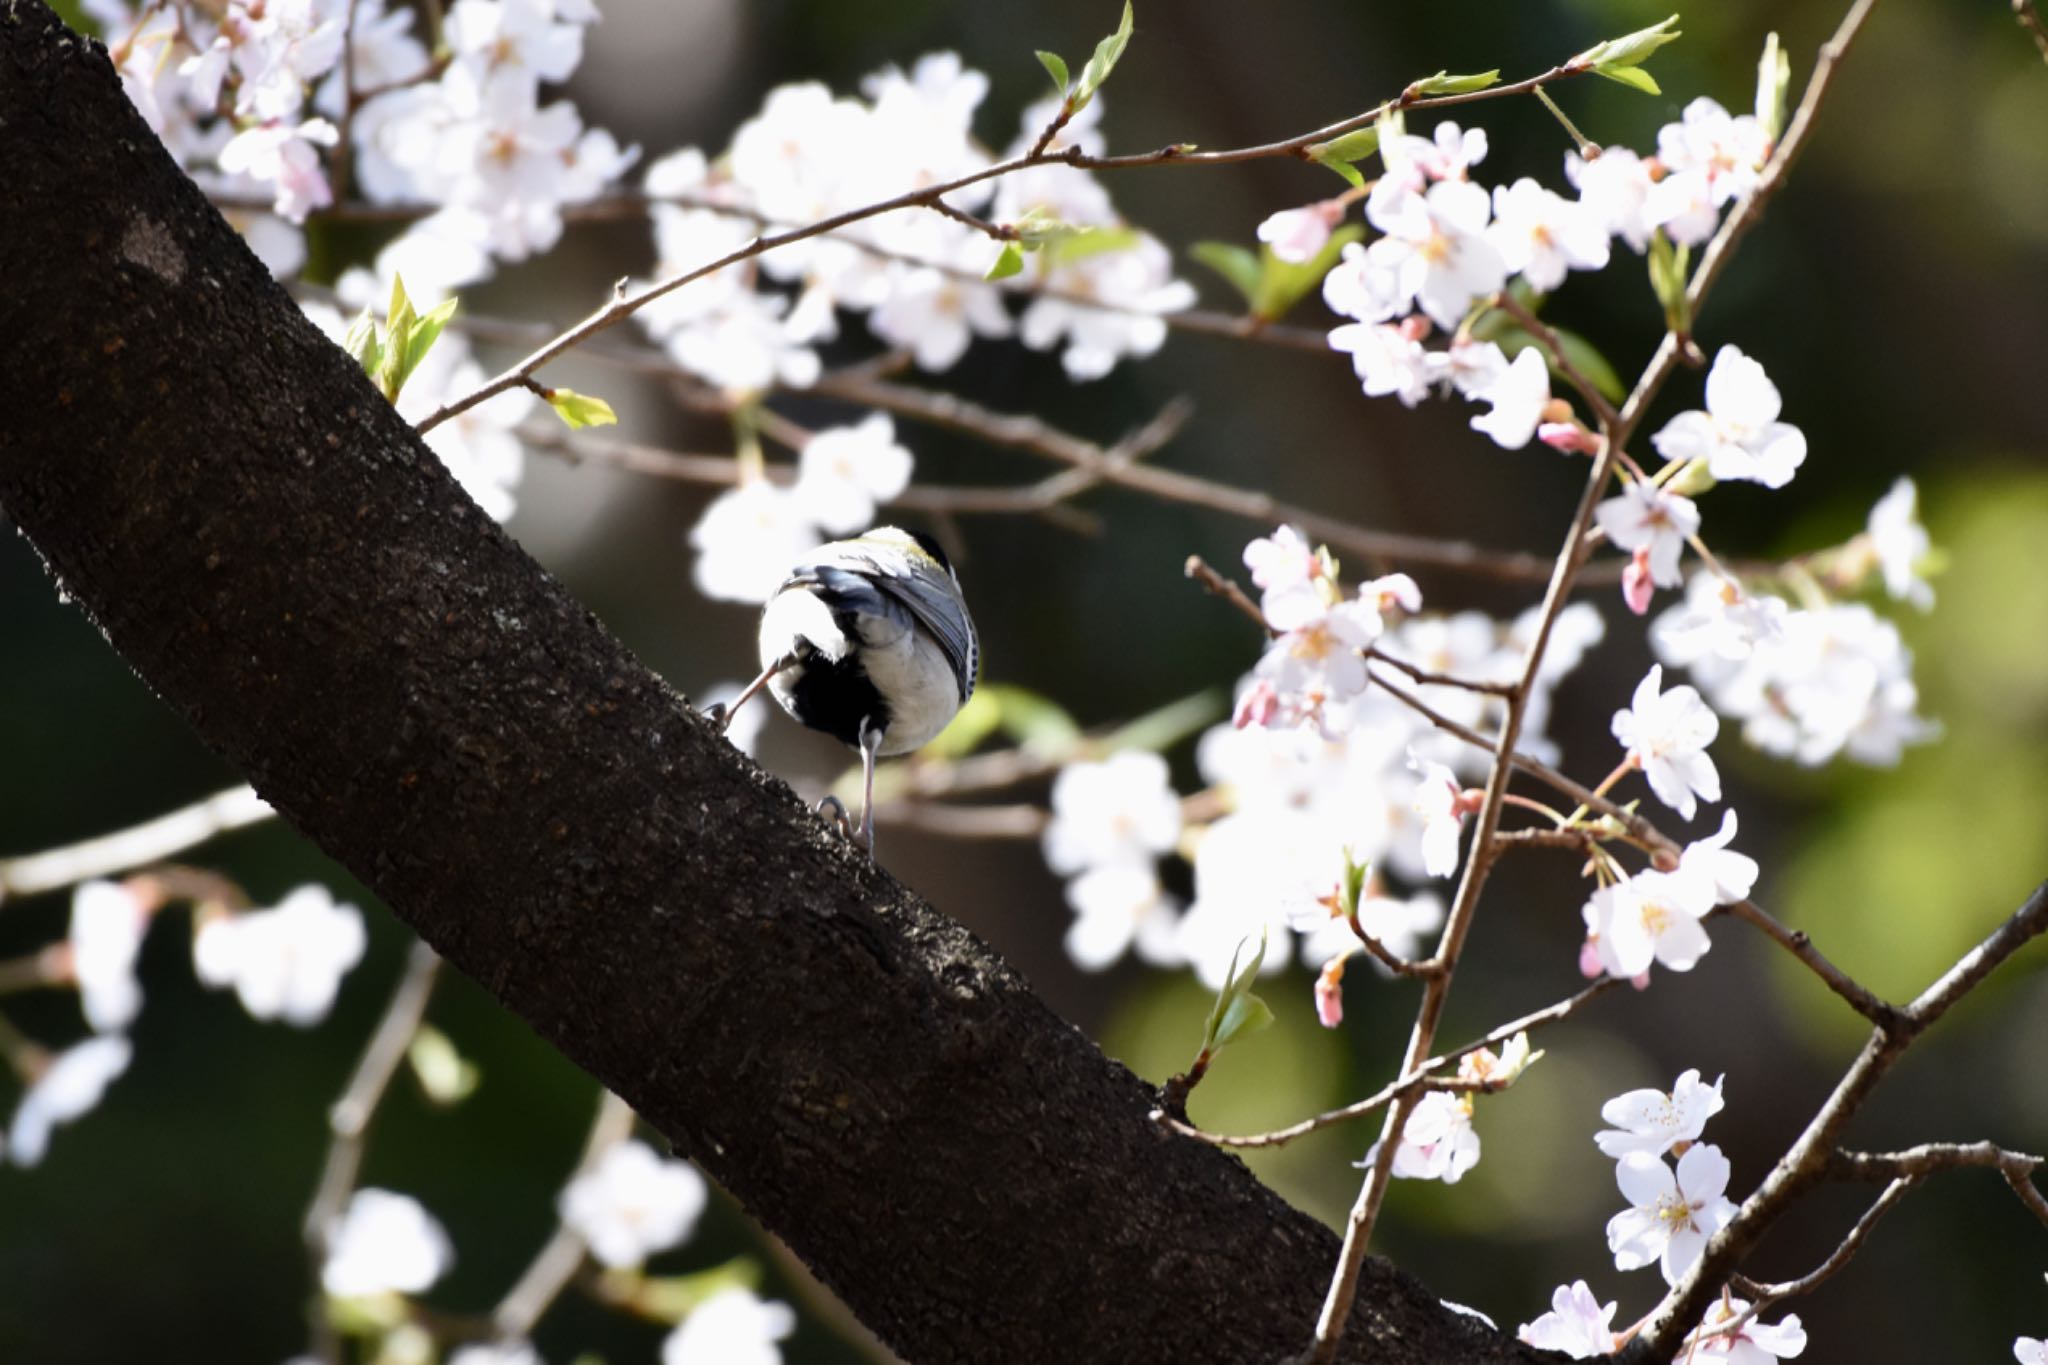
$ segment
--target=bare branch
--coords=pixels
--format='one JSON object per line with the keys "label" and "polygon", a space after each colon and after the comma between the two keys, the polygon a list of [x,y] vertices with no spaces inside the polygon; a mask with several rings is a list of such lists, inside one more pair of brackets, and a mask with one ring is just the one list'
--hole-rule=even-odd
{"label": "bare branch", "polygon": [[[545,1312],[570,1282],[584,1261],[587,1249],[583,1240],[564,1220],[491,1314],[493,1336],[502,1342],[527,1339]],[[631,1135],[635,1118],[630,1105],[608,1090],[604,1090],[583,1150],[571,1178],[592,1171],[607,1150]]]}
{"label": "bare branch", "polygon": [[219,792],[183,808],[123,830],[54,849],[0,860],[0,905],[10,898],[32,895],[123,872],[175,856],[221,835],[275,818],[275,811],[246,785]]}

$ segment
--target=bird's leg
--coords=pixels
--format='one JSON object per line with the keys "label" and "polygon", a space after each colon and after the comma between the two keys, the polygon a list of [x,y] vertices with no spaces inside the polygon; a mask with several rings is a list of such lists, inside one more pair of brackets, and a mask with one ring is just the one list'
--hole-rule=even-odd
{"label": "bird's leg", "polygon": [[860,747],[863,759],[864,777],[864,797],[861,823],[863,844],[872,858],[874,850],[874,778],[878,752],[884,736],[884,728],[864,726],[860,734]]}
{"label": "bird's leg", "polygon": [[830,819],[841,835],[850,841],[853,836],[852,822],[844,805],[836,795],[828,794],[819,800],[815,808],[817,813]]}
{"label": "bird's leg", "polygon": [[704,710],[704,714],[718,724],[721,731],[728,729],[735,715],[779,673],[794,665],[796,658],[794,654],[786,654],[769,664],[730,704],[716,703]]}

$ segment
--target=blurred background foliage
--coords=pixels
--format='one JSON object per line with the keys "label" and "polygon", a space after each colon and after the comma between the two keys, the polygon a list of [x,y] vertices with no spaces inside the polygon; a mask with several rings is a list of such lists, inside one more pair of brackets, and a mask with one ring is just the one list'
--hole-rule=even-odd
{"label": "blurred background foliage", "polygon": [[[1790,489],[1723,488],[1708,517],[1717,549],[1743,555],[1806,550],[1848,534],[1898,473],[1912,473],[1947,568],[1932,615],[1902,614],[1927,709],[1947,732],[1892,771],[1795,769],[1723,740],[1716,748],[1767,905],[1870,985],[1895,998],[1923,987],[2048,874],[2048,402],[2048,74],[2002,0],[1887,0],[1847,64],[1807,158],[1740,254],[1702,321],[1703,343],[1735,342],[1767,364],[1814,453]],[[229,997],[196,989],[181,916],[151,933],[135,1062],[95,1114],[59,1134],[41,1169],[0,1171],[0,1360],[279,1361],[303,1348],[309,1277],[297,1228],[324,1150],[324,1118],[400,970],[407,933],[378,910],[368,956],[318,1029],[255,1025]],[[1602,1098],[1694,1067],[1727,1075],[1728,1110],[1713,1126],[1746,1190],[1801,1127],[1862,1037],[1854,1018],[1796,965],[1725,922],[1702,968],[1602,1004],[1540,1039],[1550,1055],[1526,1083],[1478,1107],[1486,1158],[1461,1185],[1399,1184],[1375,1248],[1510,1328],[1545,1308],[1551,1285],[1583,1276],[1630,1321],[1652,1305],[1654,1278],[1614,1272],[1600,1232],[1618,1197],[1590,1138]],[[1364,401],[1343,361],[1177,333],[1159,357],[1076,387],[1049,357],[983,341],[946,384],[1109,441],[1184,392],[1198,403],[1190,428],[1159,459],[1374,525],[1550,553],[1580,486],[1575,470],[1540,448],[1509,455],[1466,431],[1459,407]],[[1528,73],[1667,12],[1633,0],[1440,0],[1432,5],[1151,0],[1105,101],[1112,149],[1259,142],[1332,121],[1438,69]],[[1115,22],[1111,0],[997,6],[922,0],[610,0],[570,92],[588,120],[646,148],[721,147],[773,83],[818,78],[844,91],[877,66],[953,48],[994,80],[978,129],[999,146],[1043,85],[1033,48],[1080,53]],[[1091,726],[1231,682],[1255,657],[1245,624],[1182,581],[1188,553],[1232,566],[1253,525],[1098,492],[1099,536],[991,517],[963,523],[963,576],[984,634],[988,678],[1042,691]],[[236,781],[57,595],[24,541],[0,542],[0,853],[35,850],[144,819]],[[596,1098],[593,1086],[465,980],[447,979],[429,1015],[483,1071],[475,1096],[443,1111],[403,1079],[372,1132],[364,1181],[415,1193],[450,1226],[458,1264],[430,1301],[457,1313],[486,1309],[544,1238]],[[2048,1240],[1994,1179],[1957,1172],[1912,1195],[1846,1273],[1795,1307],[1815,1335],[1808,1359],[2005,1359],[2014,1335],[2048,1330]],[[687,692],[751,671],[753,614],[696,597],[683,536],[707,493],[532,456],[513,533],[645,658]],[[1059,948],[1069,915],[1033,844],[952,842],[893,833],[890,868],[1008,953],[1058,1008],[1154,1081],[1187,1065],[1208,1003],[1191,978],[1130,967],[1084,976]],[[2048,1149],[2048,973],[2038,944],[1957,1012],[1903,1066],[1855,1128],[1864,1146],[1986,1137]],[[1300,970],[1265,986],[1280,1024],[1225,1056],[1194,1099],[1193,1117],[1216,1129],[1266,1128],[1356,1096],[1389,1076],[1407,1031],[1413,988],[1356,973],[1342,1030],[1317,1029]],[[1588,79],[1557,93],[1589,137],[1644,148],[1695,94],[1746,108],[1765,31],[1780,25],[1800,84],[1841,6],[1725,0],[1683,12],[1684,39],[1655,57],[1661,99]],[[1443,1035],[1455,1043],[1572,988],[1582,892],[1567,859],[1516,862],[1489,894]],[[1201,238],[1247,241],[1263,215],[1339,188],[1319,168],[1269,161],[1220,171],[1126,171],[1109,185],[1123,211],[1179,249]],[[652,256],[643,229],[597,224],[464,298],[466,311],[567,322]],[[1576,770],[1605,771],[1608,719],[1648,660],[1640,629],[1603,593],[1610,638],[1561,694],[1554,730]],[[1636,260],[1618,253],[1614,269],[1572,281],[1550,309],[1632,375],[1661,326]],[[264,826],[199,853],[265,902],[312,878],[367,906],[367,892],[288,830]],[[1342,1219],[1370,1133],[1356,1128],[1254,1157],[1259,1173],[1320,1218]],[[574,358],[550,378],[613,399],[628,435],[685,449],[713,448],[729,434]],[[1560,180],[1564,138],[1534,103],[1473,108],[1493,143],[1482,178]],[[537,1333],[547,1359],[649,1360],[658,1334],[567,1297]],[[1753,1269],[1784,1278],[1817,1264],[1869,1194],[1859,1188],[1815,1197],[1768,1242]],[[815,1299],[729,1202],[658,1268],[695,1269],[751,1249],[771,1267],[766,1290],[809,1307]],[[1025,458],[911,427],[921,480],[1014,482],[1036,473]],[[0,908],[0,958],[61,937],[68,898],[57,894]],[[829,781],[844,755],[776,718],[763,757],[778,772]],[[8,999],[9,1018],[49,1044],[81,1034],[75,998],[47,992]],[[1431,607],[1520,608],[1533,591],[1425,574]],[[861,1359],[864,1350],[809,1310],[790,1360]],[[376,239],[359,228],[315,240],[330,266],[365,255]],[[1699,378],[1681,374],[1657,415],[1693,405]],[[1220,282],[1188,266],[1212,307],[1232,306]],[[798,401],[806,423],[850,414]],[[1194,773],[1186,744],[1172,755],[1185,790]]]}

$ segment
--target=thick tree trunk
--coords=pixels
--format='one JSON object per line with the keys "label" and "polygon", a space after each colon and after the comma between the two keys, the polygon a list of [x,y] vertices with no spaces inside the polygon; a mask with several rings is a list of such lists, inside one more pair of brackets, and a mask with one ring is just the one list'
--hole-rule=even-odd
{"label": "thick tree trunk", "polygon": [[[1277,1361],[1306,1343],[1337,1242],[1221,1153],[1162,1134],[1147,1121],[1148,1088],[1046,1009],[989,949],[833,836],[782,785],[741,758],[476,508],[352,363],[309,325],[133,113],[101,48],[68,32],[39,0],[0,0],[0,503],[129,663],[299,828],[368,883],[434,947],[635,1108],[801,1254],[871,1327],[910,1361]],[[1396,1363],[1536,1359],[1382,1263],[1368,1267],[1345,1357]]]}

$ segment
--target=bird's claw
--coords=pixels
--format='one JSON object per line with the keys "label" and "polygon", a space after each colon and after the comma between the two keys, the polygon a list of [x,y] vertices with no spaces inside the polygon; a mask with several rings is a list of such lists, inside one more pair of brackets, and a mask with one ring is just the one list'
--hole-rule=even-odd
{"label": "bird's claw", "polygon": [[827,818],[842,836],[850,841],[854,839],[854,825],[850,815],[844,804],[837,796],[828,794],[820,799],[815,808],[818,814]]}
{"label": "bird's claw", "polygon": [[714,702],[702,708],[701,714],[719,728],[722,733],[730,726],[731,710],[725,702]]}

